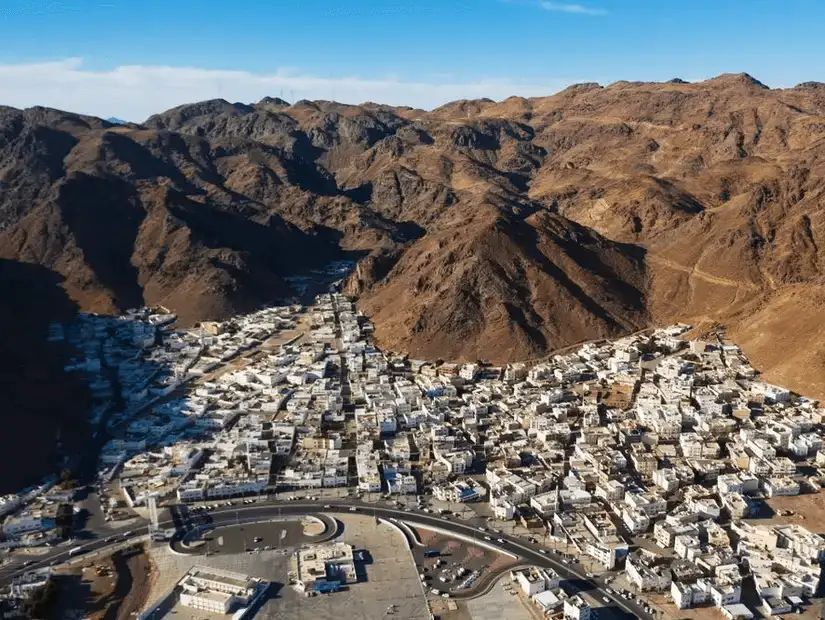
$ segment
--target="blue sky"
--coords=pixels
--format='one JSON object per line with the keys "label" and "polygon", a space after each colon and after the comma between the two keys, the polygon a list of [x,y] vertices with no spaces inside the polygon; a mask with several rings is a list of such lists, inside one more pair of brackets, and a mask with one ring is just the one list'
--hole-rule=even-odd
{"label": "blue sky", "polygon": [[353,103],[365,100],[430,107],[461,97],[551,94],[569,84],[582,81],[702,79],[721,73],[747,71],[772,87],[791,86],[803,80],[825,80],[825,45],[818,30],[825,21],[825,3],[820,0],[441,0],[371,0],[349,1],[315,0],[138,0],[67,0],[63,1],[3,0],[0,6],[0,103],[18,106],[42,104],[105,116],[114,115],[137,120],[174,105],[212,96],[251,102],[267,94],[298,98],[332,98]]}

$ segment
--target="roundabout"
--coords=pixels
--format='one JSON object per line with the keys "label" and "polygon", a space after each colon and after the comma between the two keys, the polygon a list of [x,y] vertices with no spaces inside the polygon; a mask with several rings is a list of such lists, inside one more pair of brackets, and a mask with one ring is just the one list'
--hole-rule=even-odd
{"label": "roundabout", "polygon": [[172,550],[177,553],[192,555],[255,553],[276,550],[284,551],[305,545],[325,542],[338,535],[339,526],[335,519],[326,515],[308,515],[302,516],[287,516],[263,520],[241,521],[231,524],[215,525],[211,524],[199,525],[188,531],[182,536],[176,536],[169,543]]}

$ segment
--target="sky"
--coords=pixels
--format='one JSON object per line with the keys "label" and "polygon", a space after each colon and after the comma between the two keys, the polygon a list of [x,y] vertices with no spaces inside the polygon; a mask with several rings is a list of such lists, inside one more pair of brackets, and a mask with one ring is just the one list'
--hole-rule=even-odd
{"label": "sky", "polygon": [[825,81],[825,38],[820,34],[825,12],[824,0],[136,0],[0,0],[0,104],[20,107],[39,105],[140,122],[150,115],[184,103],[217,97],[249,103],[270,95],[289,99],[330,99],[348,103],[368,101],[429,109],[460,98],[550,95],[576,82],[610,83],[619,80],[661,81],[677,77],[694,82],[723,73],[747,72],[771,87],[787,87],[809,80]]}

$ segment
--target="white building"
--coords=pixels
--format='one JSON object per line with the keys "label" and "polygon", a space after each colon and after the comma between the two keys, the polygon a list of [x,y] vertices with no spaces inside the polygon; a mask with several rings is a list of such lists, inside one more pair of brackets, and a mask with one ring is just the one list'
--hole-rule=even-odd
{"label": "white building", "polygon": [[626,574],[629,580],[641,591],[653,591],[662,592],[669,589],[672,581],[670,570],[666,567],[645,564],[639,556],[628,556],[626,563]]}
{"label": "white building", "polygon": [[212,613],[223,614],[228,614],[235,608],[249,605],[256,595],[263,584],[260,580],[251,578],[243,574],[217,569],[196,566],[189,570],[184,577],[178,584],[180,591],[179,600],[183,606]]}
{"label": "white building", "polygon": [[577,595],[564,600],[564,617],[568,620],[590,620],[591,616],[591,607],[579,596]]}
{"label": "white building", "polygon": [[34,532],[40,532],[47,531],[55,527],[55,523],[54,519],[33,515],[20,515],[18,516],[6,519],[3,525],[3,533],[8,537],[15,537]]}

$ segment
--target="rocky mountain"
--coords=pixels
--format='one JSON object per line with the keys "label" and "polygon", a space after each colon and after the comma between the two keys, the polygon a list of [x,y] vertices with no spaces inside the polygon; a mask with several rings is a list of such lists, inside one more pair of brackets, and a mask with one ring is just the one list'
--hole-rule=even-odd
{"label": "rocky mountain", "polygon": [[65,292],[83,309],[107,312],[142,304],[161,304],[176,311],[185,323],[224,316],[292,295],[284,277],[346,254],[359,260],[346,286],[376,323],[379,344],[415,356],[503,361],[536,357],[576,341],[631,332],[653,324],[682,320],[704,328],[722,324],[772,379],[825,396],[823,289],[823,156],[825,152],[825,85],[809,83],[773,91],[746,74],[721,76],[704,82],[580,84],[547,98],[457,101],[433,110],[267,98],[253,105],[214,100],[181,106],[128,126],[43,108],[0,110],[0,257],[43,266],[61,275]]}

